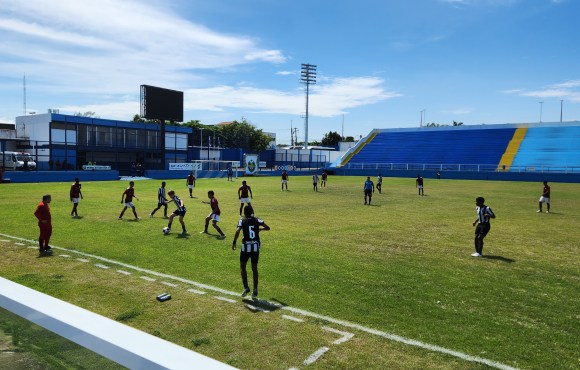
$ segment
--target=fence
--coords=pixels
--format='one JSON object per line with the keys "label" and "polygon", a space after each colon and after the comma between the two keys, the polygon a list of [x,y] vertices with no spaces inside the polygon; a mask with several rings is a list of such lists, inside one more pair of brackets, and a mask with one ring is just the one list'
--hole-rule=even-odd
{"label": "fence", "polygon": [[496,165],[486,164],[439,164],[417,163],[353,163],[349,162],[343,169],[364,170],[381,170],[379,169],[390,170],[442,171],[463,172],[500,172],[523,173],[553,173],[580,174],[580,167],[568,166],[557,167],[551,166],[530,166],[522,167],[512,166],[508,169],[502,168]]}

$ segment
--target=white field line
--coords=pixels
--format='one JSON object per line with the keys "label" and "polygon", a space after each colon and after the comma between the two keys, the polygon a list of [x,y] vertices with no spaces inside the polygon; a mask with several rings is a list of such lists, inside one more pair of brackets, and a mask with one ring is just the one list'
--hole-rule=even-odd
{"label": "white field line", "polygon": [[216,299],[230,303],[235,303],[238,301],[229,298],[218,296],[214,296],[215,299],[216,297]]}
{"label": "white field line", "polygon": [[26,248],[33,249],[38,249],[38,247],[36,246],[29,246]]}
{"label": "white field line", "polygon": [[101,264],[95,264],[95,266],[103,269],[108,269],[111,267]]}
{"label": "white field line", "polygon": [[206,294],[206,292],[190,288],[191,289],[187,289],[187,291],[192,293],[201,295]]}
{"label": "white field line", "polygon": [[77,258],[78,261],[86,263],[90,261],[87,259],[81,258]]}
{"label": "white field line", "polygon": [[125,275],[131,275],[131,273],[123,270],[117,270],[118,273]]}
{"label": "white field line", "polygon": [[156,279],[146,276],[140,276],[140,278],[145,280],[148,281],[152,282],[156,281]]}
{"label": "white field line", "polygon": [[64,254],[60,254],[57,256],[65,258],[69,258],[72,256]]}
{"label": "white field line", "polygon": [[305,320],[301,319],[291,316],[283,314],[284,315],[281,315],[282,318],[297,322],[305,322],[303,321]]}
{"label": "white field line", "polygon": [[13,244],[21,246],[26,245],[23,243],[16,242]]}
{"label": "white field line", "polygon": [[341,335],[342,335],[342,337],[334,341],[333,344],[340,344],[349,340],[353,337],[354,337],[354,334],[352,333],[341,331],[330,327],[324,326],[321,329],[331,332]]}
{"label": "white field line", "polygon": [[179,285],[175,284],[169,282],[163,281],[160,283],[163,284],[167,286],[173,287],[177,287]]}
{"label": "white field line", "polygon": [[[370,328],[357,324],[308,311],[288,306],[277,305],[282,309],[304,316],[321,319],[338,325],[354,329],[397,342],[453,356],[461,359],[467,361],[484,364],[502,370],[517,370],[514,367],[488,359],[470,355],[457,351],[407,338],[393,334]],[[91,258],[126,268],[155,276],[177,281],[196,286],[200,288],[217,292],[236,297],[240,294],[209,285],[193,281],[183,278],[138,267],[121,262],[108,259],[103,257],[65,248],[57,247],[53,248]],[[0,236],[32,243],[35,241],[0,233]],[[146,278],[142,275],[141,278]]]}
{"label": "white field line", "polygon": [[330,349],[327,347],[322,347],[316,351],[312,354],[304,361],[304,365],[309,365],[313,363],[325,353]]}

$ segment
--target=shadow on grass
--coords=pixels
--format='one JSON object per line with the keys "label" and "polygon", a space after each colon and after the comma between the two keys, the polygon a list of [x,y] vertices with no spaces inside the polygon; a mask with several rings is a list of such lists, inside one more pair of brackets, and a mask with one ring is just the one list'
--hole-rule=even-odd
{"label": "shadow on grass", "polygon": [[84,218],[84,216],[74,216],[70,218],[75,219],[79,220]]}
{"label": "shadow on grass", "polygon": [[517,262],[513,259],[507,258],[502,256],[488,255],[483,255],[482,258],[487,259],[494,260],[498,260],[502,262],[508,263],[512,263]]}
{"label": "shadow on grass", "polygon": [[282,305],[257,298],[245,298],[241,300],[251,307],[246,306],[247,309],[253,312],[259,312],[265,310],[270,312],[278,310],[284,306]]}

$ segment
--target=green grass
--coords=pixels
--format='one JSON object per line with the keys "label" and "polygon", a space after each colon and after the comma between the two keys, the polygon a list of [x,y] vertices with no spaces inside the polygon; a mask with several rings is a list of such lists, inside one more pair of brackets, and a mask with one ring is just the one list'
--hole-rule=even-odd
{"label": "green grass", "polygon": [[[254,194],[253,203],[256,215],[264,219],[273,230],[261,234],[263,246],[260,258],[260,294],[262,298],[520,368],[535,369],[579,367],[578,312],[580,294],[578,252],[580,240],[579,184],[552,183],[553,214],[536,214],[542,183],[442,180],[426,180],[424,198],[417,195],[413,179],[385,178],[382,194],[374,193],[372,206],[363,206],[363,177],[329,177],[328,187],[313,193],[310,177],[291,177],[288,191],[281,192],[278,177],[247,178]],[[160,181],[136,181],[137,211],[142,220],[134,223],[129,209],[122,221],[116,220],[122,208],[120,199],[127,182],[83,182],[84,199],[79,206],[80,219],[70,219],[69,184],[4,184],[0,186],[0,233],[35,239],[38,233],[33,212],[43,193],[52,193],[53,244],[241,293],[238,254],[230,249],[239,210],[237,190],[242,181],[228,182],[224,179],[199,179],[192,199],[188,198],[184,179],[168,180],[168,186],[186,201],[188,238],[178,238],[179,224],[175,221],[172,234],[164,236],[160,229],[166,225],[159,210],[153,220],[147,216],[156,205],[156,191]],[[81,263],[56,257],[38,259],[32,250],[3,243],[8,256],[0,262],[2,276],[239,367],[267,369],[299,367],[311,353],[337,339],[335,334],[320,330],[321,321],[307,317],[305,325],[279,319],[282,311],[255,315],[241,304],[235,305],[188,293],[183,283],[177,289]],[[356,333],[351,341],[332,347],[312,368],[486,368],[479,364],[409,346],[331,324],[334,328]],[[485,259],[472,259],[475,196],[482,196],[497,215],[484,248]],[[200,233],[210,206],[201,203],[210,189],[214,190],[222,208],[221,227],[228,237],[224,241]],[[156,295],[168,290],[174,298],[162,304],[154,300]]]}

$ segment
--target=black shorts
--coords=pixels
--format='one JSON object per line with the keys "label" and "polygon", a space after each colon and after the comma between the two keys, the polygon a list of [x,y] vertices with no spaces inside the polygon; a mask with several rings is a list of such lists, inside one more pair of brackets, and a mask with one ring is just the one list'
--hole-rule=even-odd
{"label": "black shorts", "polygon": [[186,210],[182,211],[180,211],[176,209],[173,213],[174,215],[179,216],[185,216],[186,212]]}
{"label": "black shorts", "polygon": [[254,264],[258,264],[259,260],[259,251],[255,252],[246,252],[242,251],[240,254],[240,262],[244,264],[246,264],[248,260],[252,259],[251,260],[251,263]]}
{"label": "black shorts", "polygon": [[491,226],[490,223],[479,223],[476,227],[475,231],[475,235],[477,236],[481,235],[482,238],[486,236],[490,230]]}
{"label": "black shorts", "polygon": [[163,206],[167,207],[167,204],[165,203],[158,203],[158,207],[159,209],[162,205]]}
{"label": "black shorts", "polygon": [[365,190],[364,192],[366,197],[367,196],[372,197],[372,190]]}

